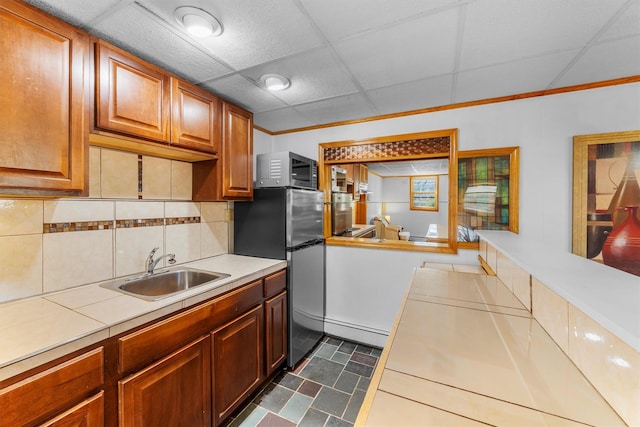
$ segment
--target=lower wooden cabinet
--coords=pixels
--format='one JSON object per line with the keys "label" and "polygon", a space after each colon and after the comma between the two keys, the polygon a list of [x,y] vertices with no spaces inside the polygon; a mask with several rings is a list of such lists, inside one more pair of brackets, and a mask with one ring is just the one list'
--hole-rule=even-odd
{"label": "lower wooden cabinet", "polygon": [[246,401],[284,362],[287,356],[286,270],[281,270],[188,309],[105,340],[82,352],[74,353],[13,378],[0,381],[0,427],[29,426],[40,425],[62,427],[143,426],[218,426]]}
{"label": "lower wooden cabinet", "polygon": [[[103,348],[99,347],[43,371],[34,374],[12,385],[0,389],[0,427],[12,427],[38,424],[44,419],[52,419],[62,413],[67,414],[72,417],[69,411],[73,412],[79,402],[97,392],[104,384]],[[52,425],[74,425],[74,424],[58,424]]]}
{"label": "lower wooden cabinet", "polygon": [[42,424],[41,427],[100,427],[104,426],[104,391],[101,392],[84,401],[53,419]]}
{"label": "lower wooden cabinet", "polygon": [[214,425],[218,425],[226,418],[243,402],[243,398],[247,396],[259,386],[263,379],[263,354],[264,350],[263,325],[264,310],[262,304],[239,318],[213,332],[212,352],[214,403]]}
{"label": "lower wooden cabinet", "polygon": [[265,345],[266,349],[266,375],[269,376],[284,362],[287,356],[287,293],[285,291],[265,302],[265,319],[266,341]]}
{"label": "lower wooden cabinet", "polygon": [[119,382],[119,426],[211,426],[211,420],[210,336],[205,336],[146,368]]}

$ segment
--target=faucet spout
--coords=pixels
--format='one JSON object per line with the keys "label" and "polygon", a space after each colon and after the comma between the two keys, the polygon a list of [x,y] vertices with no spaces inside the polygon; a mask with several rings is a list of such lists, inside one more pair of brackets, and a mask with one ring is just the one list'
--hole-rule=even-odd
{"label": "faucet spout", "polygon": [[155,268],[160,261],[165,258],[168,258],[168,263],[173,265],[176,261],[175,254],[166,254],[162,256],[157,259],[154,259],[154,256],[159,247],[156,247],[152,249],[145,262],[145,270],[147,274],[153,274]]}

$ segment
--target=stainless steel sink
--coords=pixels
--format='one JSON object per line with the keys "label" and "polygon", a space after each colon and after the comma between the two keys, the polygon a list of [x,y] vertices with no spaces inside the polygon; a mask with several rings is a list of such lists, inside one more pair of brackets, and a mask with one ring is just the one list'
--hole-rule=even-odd
{"label": "stainless steel sink", "polygon": [[229,277],[229,274],[223,273],[213,272],[184,268],[178,269],[161,271],[156,273],[122,279],[118,279],[103,283],[99,286],[109,289],[117,291],[149,301],[165,298],[198,286]]}

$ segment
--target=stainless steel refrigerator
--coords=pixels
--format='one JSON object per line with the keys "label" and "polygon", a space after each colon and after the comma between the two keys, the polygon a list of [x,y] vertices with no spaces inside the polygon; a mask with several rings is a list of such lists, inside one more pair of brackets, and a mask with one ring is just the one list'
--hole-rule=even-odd
{"label": "stainless steel refrigerator", "polygon": [[262,188],[254,190],[254,200],[250,202],[234,202],[234,254],[286,260],[288,265],[287,269],[288,313],[288,353],[287,366],[292,369],[314,346],[324,335],[325,289],[323,228],[324,196],[323,191],[289,188]]}

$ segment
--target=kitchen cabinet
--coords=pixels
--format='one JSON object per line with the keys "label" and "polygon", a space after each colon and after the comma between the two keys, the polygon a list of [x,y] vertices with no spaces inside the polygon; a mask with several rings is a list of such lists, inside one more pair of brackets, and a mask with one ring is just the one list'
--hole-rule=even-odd
{"label": "kitchen cabinet", "polygon": [[[237,408],[266,380],[265,361],[270,360],[265,345],[265,309],[268,305],[266,299],[275,293],[282,297],[286,284],[286,269],[263,278],[258,279],[232,291],[177,314],[117,338],[119,388],[118,393],[119,411],[122,425],[128,425],[132,419],[134,425],[157,425],[161,419],[165,425],[219,425]],[[162,411],[180,407],[180,419],[173,419],[166,415],[156,418]],[[283,358],[270,369],[269,375],[285,361],[286,347]],[[284,325],[278,325],[281,331],[286,331],[286,316],[273,322],[285,321]],[[275,338],[276,342],[286,340],[286,336]],[[189,401],[181,402],[182,396]]]}
{"label": "kitchen cabinet", "polygon": [[265,337],[266,343],[266,375],[269,376],[284,362],[287,356],[287,294],[285,290],[276,296],[265,301],[265,319],[266,333]]}
{"label": "kitchen cabinet", "polygon": [[120,381],[118,386],[119,392],[119,426],[211,426],[211,403],[210,354],[210,336],[204,336],[144,369]]}
{"label": "kitchen cabinet", "polygon": [[249,200],[253,199],[253,117],[251,113],[232,104],[223,102],[222,115],[222,141],[219,159],[193,163],[193,201]]}
{"label": "kitchen cabinet", "polygon": [[96,94],[95,98],[96,110],[96,127],[103,129],[160,142],[169,142],[170,100],[170,76],[164,71],[102,41],[98,41],[95,46],[96,62]]}
{"label": "kitchen cabinet", "polygon": [[[43,422],[47,425],[67,425],[64,420],[72,421],[81,420],[77,425],[82,425],[83,420],[98,420],[102,411],[102,394],[101,389],[104,383],[104,364],[103,347],[99,347],[47,369],[42,371],[38,371],[18,382],[0,389],[0,427],[31,425]],[[81,402],[89,396],[93,396],[89,401]],[[100,425],[100,421],[96,424],[87,422],[87,425]]]}
{"label": "kitchen cabinet", "polygon": [[22,195],[83,196],[88,194],[88,154],[89,92],[85,89],[90,86],[90,46],[89,35],[35,8],[15,0],[0,0],[0,23],[2,27],[0,73],[0,130],[0,194],[7,195],[17,194]]}
{"label": "kitchen cabinet", "polygon": [[262,304],[235,320],[220,328],[212,333],[212,361],[214,404],[213,425],[220,425],[261,383],[263,378],[263,361],[264,345],[263,324],[264,310]]}
{"label": "kitchen cabinet", "polygon": [[104,392],[102,391],[84,401],[53,419],[42,424],[41,427],[100,427],[104,425]]}
{"label": "kitchen cabinet", "polygon": [[6,380],[0,380],[0,427],[21,425],[84,426],[178,425],[199,426],[219,425],[271,376],[281,367],[286,358],[286,269],[252,281],[218,296],[104,340],[85,350],[80,350]]}
{"label": "kitchen cabinet", "polygon": [[172,77],[171,81],[172,103],[171,128],[171,144],[187,148],[213,153],[218,152],[218,145],[221,139],[221,131],[222,127],[221,116],[222,103],[220,99],[205,90],[185,81]]}
{"label": "kitchen cabinet", "polygon": [[265,278],[264,283],[264,297],[267,298],[265,302],[265,339],[266,359],[265,368],[267,377],[271,375],[287,358],[287,303],[286,280],[286,270],[284,270]]}
{"label": "kitchen cabinet", "polygon": [[[218,144],[221,138],[221,101],[218,97],[195,85],[173,76],[167,72],[103,41],[98,41],[95,46],[96,63],[95,132],[118,135],[130,138],[153,141],[158,146],[130,143],[131,149],[148,154],[161,154],[163,146],[179,147],[214,154],[218,151]],[[112,148],[127,148],[126,143],[118,143],[112,140],[96,138],[96,142]]]}

